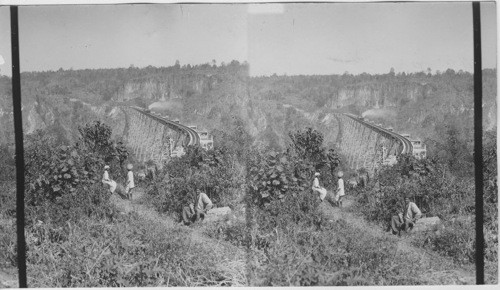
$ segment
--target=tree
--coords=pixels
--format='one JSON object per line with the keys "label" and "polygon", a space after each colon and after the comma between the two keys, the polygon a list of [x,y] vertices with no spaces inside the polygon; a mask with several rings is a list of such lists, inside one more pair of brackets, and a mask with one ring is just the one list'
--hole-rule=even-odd
{"label": "tree", "polygon": [[392,66],[389,73],[389,76],[394,77],[395,75],[395,70]]}
{"label": "tree", "polygon": [[325,148],[321,145],[323,145],[323,136],[320,132],[315,130],[311,128],[308,128],[304,131],[298,131],[294,133],[289,133],[289,138],[291,139],[291,143],[289,147],[292,150],[301,158],[312,162],[316,164],[321,164],[325,162]]}
{"label": "tree", "polygon": [[122,166],[128,155],[128,151],[121,141],[115,141],[111,139],[112,132],[110,127],[99,121],[95,121],[92,123],[87,124],[83,127],[79,127],[78,130],[80,132],[81,136],[79,145],[85,147],[99,155],[105,162],[109,163],[116,159]]}

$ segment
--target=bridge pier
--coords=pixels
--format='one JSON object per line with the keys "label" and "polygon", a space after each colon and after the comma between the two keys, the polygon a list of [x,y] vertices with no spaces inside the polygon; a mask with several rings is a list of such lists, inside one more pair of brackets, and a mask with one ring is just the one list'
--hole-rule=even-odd
{"label": "bridge pier", "polygon": [[369,175],[372,176],[378,168],[389,155],[397,155],[402,151],[401,142],[395,135],[378,127],[367,124],[362,121],[344,114],[336,114],[336,118],[339,122],[339,127],[341,131],[341,137],[338,141],[341,152],[346,158],[347,167],[357,170],[363,167],[367,170]]}
{"label": "bridge pier", "polygon": [[172,123],[141,112],[132,108],[128,107],[123,109],[127,116],[129,124],[128,130],[124,136],[128,145],[133,153],[140,162],[144,162],[151,160],[160,168],[163,166],[164,162],[169,160],[172,155],[172,151],[178,146],[184,146],[188,144],[185,139],[189,135],[181,128]]}

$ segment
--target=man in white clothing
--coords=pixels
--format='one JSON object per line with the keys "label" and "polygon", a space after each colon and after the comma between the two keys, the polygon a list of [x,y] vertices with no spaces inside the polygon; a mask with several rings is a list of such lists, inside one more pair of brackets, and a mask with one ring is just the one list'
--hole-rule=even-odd
{"label": "man in white clothing", "polygon": [[110,180],[108,171],[110,167],[107,165],[105,165],[104,170],[102,182],[105,183],[105,182],[109,182]]}
{"label": "man in white clothing", "polygon": [[344,180],[341,178],[343,177],[343,173],[344,172],[340,171],[338,173],[338,185],[336,193],[335,199],[339,207],[343,206],[342,205],[342,199],[344,195],[345,197]]}
{"label": "man in white clothing", "polygon": [[312,189],[313,191],[317,191],[320,195],[319,196],[320,200],[323,201],[327,194],[327,190],[319,185],[319,181],[318,177],[320,176],[320,173],[316,172],[315,175],[315,179],[314,177]]}
{"label": "man in white clothing", "polygon": [[135,187],[133,171],[132,172],[133,166],[132,164],[128,164],[127,167],[128,172],[127,173],[127,182],[125,190],[127,194],[128,199],[131,200],[132,200],[132,191]]}

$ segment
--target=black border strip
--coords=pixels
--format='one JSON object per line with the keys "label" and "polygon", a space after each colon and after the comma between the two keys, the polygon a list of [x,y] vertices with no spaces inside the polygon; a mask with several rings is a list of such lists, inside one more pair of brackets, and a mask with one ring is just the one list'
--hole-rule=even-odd
{"label": "black border strip", "polygon": [[476,248],[475,258],[476,270],[476,285],[484,285],[484,252],[483,215],[483,165],[482,142],[482,66],[481,43],[481,30],[480,7],[480,2],[473,2],[473,28],[474,50],[474,137],[475,185],[475,206]]}
{"label": "black border strip", "polygon": [[24,190],[24,158],[23,137],[22,122],[21,99],[20,63],[19,50],[18,15],[18,6],[10,6],[11,24],[11,37],[12,59],[12,87],[13,109],[15,136],[15,144],[16,178],[17,183],[16,206],[17,245],[17,257],[19,278],[19,288],[27,288],[26,257],[26,250],[25,233],[24,229],[25,223]]}

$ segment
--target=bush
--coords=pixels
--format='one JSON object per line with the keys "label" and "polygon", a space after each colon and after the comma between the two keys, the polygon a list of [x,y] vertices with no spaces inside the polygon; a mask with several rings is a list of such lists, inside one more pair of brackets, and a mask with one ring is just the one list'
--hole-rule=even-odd
{"label": "bush", "polygon": [[[473,224],[450,223],[453,218],[473,218],[475,211],[475,205],[474,180],[473,176],[465,177],[457,177],[447,169],[448,165],[432,159],[416,160],[410,156],[399,156],[397,164],[391,167],[383,167],[376,176],[378,184],[373,183],[357,192],[357,203],[361,212],[370,220],[385,225],[390,221],[390,217],[398,211],[402,211],[403,197],[407,195],[413,196],[420,209],[426,212],[427,216],[439,216],[443,221],[446,229],[437,234],[419,236],[415,244],[425,246],[451,257],[456,261],[462,263],[474,263],[474,246],[475,234]],[[495,134],[486,131],[484,142],[485,146],[483,151],[484,165],[484,227],[486,247],[485,252],[486,260],[497,264],[498,230],[498,213],[496,149]]]}
{"label": "bush", "polygon": [[442,230],[437,233],[419,235],[411,242],[417,246],[423,246],[430,249],[452,258],[456,262],[461,264],[474,263],[475,259],[475,228],[473,223],[469,222],[445,222]]}
{"label": "bush", "polygon": [[179,213],[190,202],[196,202],[195,190],[199,189],[205,192],[214,203],[220,206],[227,206],[236,198],[240,195],[241,188],[244,181],[241,168],[234,161],[234,156],[223,148],[216,148],[206,151],[198,147],[188,147],[185,155],[179,158],[175,158],[164,166],[163,172],[159,172],[154,180],[148,185],[147,192],[158,211],[163,212]]}
{"label": "bush", "polygon": [[101,183],[101,174],[106,160],[120,162],[129,154],[120,144],[116,145],[110,138],[111,132],[109,127],[99,122],[95,122],[79,129],[82,136],[79,143],[70,146],[58,145],[53,137],[49,135],[45,135],[43,131],[38,131],[32,135],[28,136],[25,153],[27,162],[25,166],[26,186],[26,201],[28,215],[32,218],[27,221],[44,220],[49,219],[58,224],[67,220],[78,219],[79,215],[89,216],[95,214],[102,217],[110,209],[108,201],[109,195]]}
{"label": "bush", "polygon": [[299,131],[289,134],[290,142],[286,151],[278,153],[271,150],[262,153],[255,151],[249,153],[247,159],[247,168],[249,168],[247,176],[248,186],[250,193],[253,198],[253,202],[262,205],[271,201],[284,198],[286,194],[301,192],[312,186],[313,175],[316,170],[322,172],[322,180],[325,187],[331,186],[337,180],[334,176],[334,172],[341,162],[338,155],[332,148],[327,151],[323,144],[323,135],[317,131],[309,128],[304,131]]}
{"label": "bush", "polygon": [[103,187],[103,185],[97,183],[86,188],[78,188],[70,194],[63,195],[52,201],[47,200],[40,204],[27,207],[26,215],[28,224],[34,224],[38,221],[48,222],[56,226],[64,225],[67,221],[75,222],[83,217],[107,220],[113,220],[116,215],[116,210],[111,204],[109,199],[110,195],[109,191]]}

